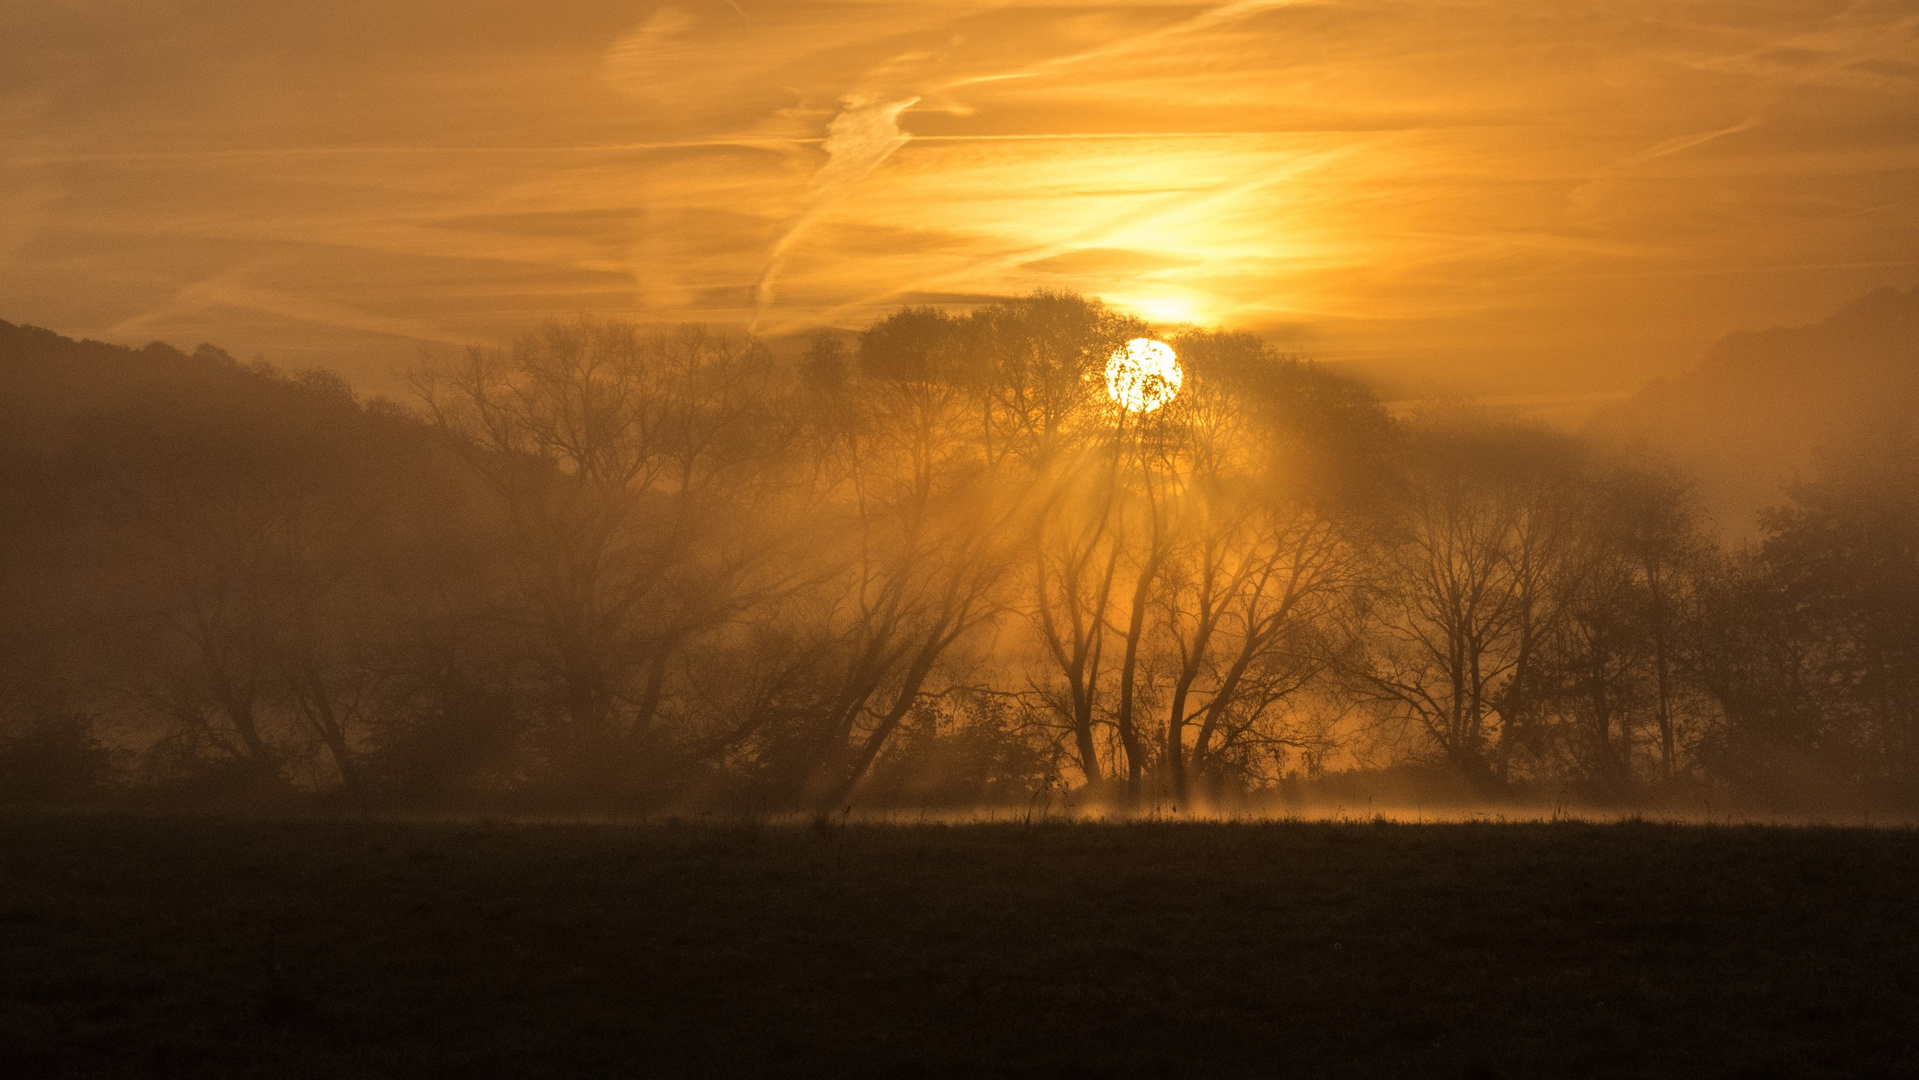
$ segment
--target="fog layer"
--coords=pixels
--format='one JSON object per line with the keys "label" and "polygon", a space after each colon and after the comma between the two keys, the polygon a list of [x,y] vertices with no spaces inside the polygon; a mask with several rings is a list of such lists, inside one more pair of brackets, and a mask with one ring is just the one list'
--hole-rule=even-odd
{"label": "fog layer", "polygon": [[1120,408],[1104,374],[1109,358],[1148,328],[1128,313],[1070,293],[1037,293],[964,312],[905,307],[869,325],[852,348],[826,333],[789,361],[751,340],[692,325],[667,330],[579,317],[414,369],[409,407],[359,400],[337,377],[244,366],[216,348],[128,350],[0,324],[0,793],[13,800],[223,805],[319,799],[390,808],[827,812],[925,806],[1271,808],[1305,799],[1454,806],[1480,799],[1787,810],[1910,807],[1919,773],[1919,462],[1909,425],[1854,439],[1756,517],[1757,545],[1719,543],[1686,475],[1656,460],[1463,405],[1396,418],[1361,383],[1246,334],[1192,330],[1170,338],[1184,371],[1176,395],[1152,412]]}

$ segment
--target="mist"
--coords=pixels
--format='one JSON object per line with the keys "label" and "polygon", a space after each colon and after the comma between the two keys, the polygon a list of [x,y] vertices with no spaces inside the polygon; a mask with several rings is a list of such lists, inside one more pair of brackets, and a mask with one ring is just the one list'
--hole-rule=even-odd
{"label": "mist", "polygon": [[[198,806],[334,806],[395,812],[829,815],[845,813],[1288,815],[1357,807],[1508,812],[1818,813],[1910,810],[1915,767],[1914,573],[1906,556],[1919,533],[1918,461],[1909,427],[1854,425],[1784,478],[1774,456],[1744,462],[1767,473],[1733,489],[1640,439],[1574,435],[1458,400],[1390,411],[1364,382],[1242,332],[1186,328],[1166,335],[1184,379],[1150,404],[1109,391],[1107,365],[1155,328],[1095,299],[1045,292],[961,310],[903,307],[851,337],[824,332],[785,350],[713,329],[577,317],[415,366],[405,402],[361,398],[336,377],[242,364],[215,348],[130,350],[6,326],[5,611],[0,793],[12,801]],[[1785,342],[1843,332],[1883,350],[1909,321],[1910,293],[1885,293]],[[1767,503],[1729,531],[1724,508],[1771,476]],[[1816,398],[1785,383],[1727,418],[1751,426],[1767,402]],[[1693,377],[1702,384],[1748,343],[1733,339]],[[1853,377],[1832,401],[1861,399]]]}

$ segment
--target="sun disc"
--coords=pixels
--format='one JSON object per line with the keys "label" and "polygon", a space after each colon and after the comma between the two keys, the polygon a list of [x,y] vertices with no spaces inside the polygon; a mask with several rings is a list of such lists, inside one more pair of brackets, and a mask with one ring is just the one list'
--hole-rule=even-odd
{"label": "sun disc", "polygon": [[1105,378],[1109,397],[1128,412],[1153,412],[1170,402],[1181,389],[1183,374],[1173,349],[1164,342],[1146,338],[1135,338],[1114,353],[1106,365]]}

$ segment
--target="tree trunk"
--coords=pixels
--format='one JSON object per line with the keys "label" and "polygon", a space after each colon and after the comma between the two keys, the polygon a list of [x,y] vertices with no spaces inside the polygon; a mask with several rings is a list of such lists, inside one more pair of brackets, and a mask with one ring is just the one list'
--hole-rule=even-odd
{"label": "tree trunk", "polygon": [[1122,663],[1116,721],[1119,733],[1128,761],[1128,778],[1127,795],[1129,803],[1137,803],[1140,797],[1145,755],[1133,718],[1139,646],[1143,633],[1146,608],[1151,582],[1157,571],[1156,558],[1142,568],[1133,597]]}
{"label": "tree trunk", "polygon": [[939,657],[954,637],[942,627],[934,631],[919,651],[905,675],[891,707],[867,737],[845,776],[820,804],[819,810],[822,815],[840,808],[867,773],[884,745],[917,701],[926,681]]}

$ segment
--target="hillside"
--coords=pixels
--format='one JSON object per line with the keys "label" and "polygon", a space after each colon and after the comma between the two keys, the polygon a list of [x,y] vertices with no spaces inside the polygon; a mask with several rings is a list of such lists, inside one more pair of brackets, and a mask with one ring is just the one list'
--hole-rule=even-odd
{"label": "hillside", "polygon": [[229,354],[211,345],[202,345],[190,355],[159,341],[138,349],[88,340],[74,340],[45,329],[0,321],[0,429],[9,441],[44,446],[62,437],[67,424],[77,417],[105,413],[149,396],[160,387],[204,387],[252,379]]}
{"label": "hillside", "polygon": [[1781,502],[1784,486],[1815,469],[1822,458],[1863,440],[1911,432],[1913,404],[1919,403],[1919,288],[1879,290],[1856,301],[1816,325],[1737,333],[1722,339],[1692,373],[1651,384],[1630,399],[1603,410],[1588,423],[1589,435],[1670,457],[1693,473],[1708,509],[1730,533],[1750,531],[1757,509]]}

